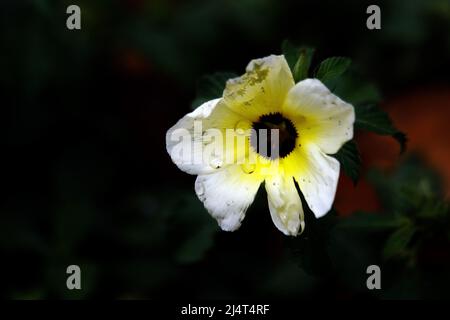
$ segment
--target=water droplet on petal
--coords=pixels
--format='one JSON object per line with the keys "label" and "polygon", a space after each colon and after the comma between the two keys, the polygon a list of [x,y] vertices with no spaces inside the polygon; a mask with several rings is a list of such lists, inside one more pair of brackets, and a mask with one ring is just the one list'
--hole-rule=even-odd
{"label": "water droplet on petal", "polygon": [[241,120],[237,122],[234,128],[236,132],[236,134],[240,135],[244,135],[246,132],[246,130],[250,128],[248,121],[242,120]]}
{"label": "water droplet on petal", "polygon": [[209,162],[209,164],[212,168],[217,169],[221,168],[223,164],[223,163],[222,159],[218,157],[212,157]]}
{"label": "water droplet on petal", "polygon": [[200,199],[204,199],[203,198],[205,192],[205,188],[203,182],[197,181],[196,181],[195,185],[195,189],[196,193]]}
{"label": "water droplet on petal", "polygon": [[252,174],[255,170],[256,169],[256,165],[254,164],[248,163],[244,163],[246,164],[242,164],[241,167],[244,173],[248,174]]}

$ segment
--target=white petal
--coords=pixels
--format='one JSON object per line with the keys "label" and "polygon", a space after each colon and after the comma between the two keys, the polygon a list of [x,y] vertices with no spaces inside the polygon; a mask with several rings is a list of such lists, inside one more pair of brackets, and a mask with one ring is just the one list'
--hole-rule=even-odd
{"label": "white petal", "polygon": [[[214,99],[203,104],[196,109],[179,120],[173,127],[169,129],[166,135],[166,148],[173,162],[182,170],[191,174],[202,174],[214,172],[226,166],[224,158],[226,144],[224,139],[225,135],[225,129],[234,129],[237,123],[242,122],[242,117],[229,109],[223,104],[221,99]],[[217,150],[211,147],[217,146]],[[210,155],[215,151],[216,155]],[[220,137],[215,135],[220,133]],[[234,152],[234,150],[229,150],[229,152]]]}
{"label": "white petal", "polygon": [[304,215],[301,200],[295,186],[294,179],[290,176],[279,174],[266,178],[265,186],[268,196],[269,207],[272,219],[276,227],[286,235],[290,235],[294,236],[304,229]]}
{"label": "white petal", "polygon": [[244,217],[247,209],[253,201],[262,179],[258,178],[255,174],[246,174],[239,165],[234,165],[217,172],[198,176],[195,183],[195,190],[198,197],[203,203],[208,212],[216,219],[220,227],[226,231],[233,231],[239,228]]}
{"label": "white petal", "polygon": [[224,92],[224,99],[229,108],[250,120],[255,121],[262,115],[281,111],[281,108],[288,92],[294,85],[293,77],[288,65],[283,55],[277,56],[273,55],[260,59],[252,60],[246,68],[246,73],[240,77],[228,80]]}
{"label": "white petal", "polygon": [[292,154],[292,162],[297,158],[295,164],[291,170],[308,205],[317,218],[321,217],[327,213],[331,208],[334,201],[339,176],[340,164],[336,159],[323,153],[318,146],[312,144],[301,148]]}
{"label": "white petal", "polygon": [[289,92],[282,110],[296,122],[296,126],[302,140],[307,140],[314,141],[326,154],[335,154],[343,144],[353,138],[353,126],[355,119],[355,115],[353,106],[345,102],[331,92],[317,79],[306,79],[296,84]]}

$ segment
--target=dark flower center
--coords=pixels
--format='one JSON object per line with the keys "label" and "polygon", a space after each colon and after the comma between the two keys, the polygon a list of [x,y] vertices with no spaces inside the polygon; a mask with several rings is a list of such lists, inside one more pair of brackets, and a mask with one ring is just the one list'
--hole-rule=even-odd
{"label": "dark flower center", "polygon": [[274,160],[272,159],[282,158],[288,155],[294,150],[298,134],[292,122],[279,113],[270,114],[261,116],[252,126],[254,130],[251,136],[251,145],[256,152],[265,157]]}

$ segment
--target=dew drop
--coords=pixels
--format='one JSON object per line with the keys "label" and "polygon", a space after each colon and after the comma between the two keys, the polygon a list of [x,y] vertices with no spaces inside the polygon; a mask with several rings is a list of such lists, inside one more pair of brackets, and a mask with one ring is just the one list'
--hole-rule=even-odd
{"label": "dew drop", "polygon": [[241,120],[236,123],[234,128],[237,134],[240,135],[244,135],[249,127],[249,123],[248,122],[244,120]]}
{"label": "dew drop", "polygon": [[205,192],[205,188],[203,182],[197,182],[195,185],[195,189],[196,193],[198,196],[198,197],[202,198]]}
{"label": "dew drop", "polygon": [[223,163],[222,159],[221,159],[217,157],[212,157],[209,163],[209,164],[212,168],[217,169],[221,168],[223,164]]}
{"label": "dew drop", "polygon": [[246,163],[241,165],[241,169],[242,169],[244,173],[248,174],[252,174],[255,170],[256,169],[256,165],[254,164],[250,164]]}

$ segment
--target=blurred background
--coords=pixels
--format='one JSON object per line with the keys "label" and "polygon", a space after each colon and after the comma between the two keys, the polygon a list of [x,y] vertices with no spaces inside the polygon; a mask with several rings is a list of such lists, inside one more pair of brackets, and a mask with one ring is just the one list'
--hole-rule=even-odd
{"label": "blurred background", "polygon": [[[369,299],[450,298],[450,231],[448,199],[450,192],[450,77],[450,0],[331,1],[221,0],[212,1],[140,0],[0,1],[0,71],[2,154],[1,180],[3,185],[0,207],[1,297],[10,299],[81,298],[157,299],[172,298],[315,298]],[[363,163],[361,180],[356,186],[342,174],[334,211],[317,222],[308,211],[305,234],[295,239],[286,237],[273,226],[262,187],[241,228],[235,233],[221,232],[194,194],[194,177],[179,171],[165,151],[165,131],[190,110],[202,75],[220,71],[242,74],[249,60],[280,53],[283,39],[317,48],[313,64],[329,56],[348,56],[354,61],[353,75],[372,84],[357,94],[374,96],[409,139],[407,152],[401,155],[394,139],[361,132],[356,135]],[[82,269],[82,291],[66,289],[66,268],[73,263]],[[378,264],[382,271],[382,290],[367,291],[367,265]],[[381,30],[366,29],[366,8],[372,3],[381,6]],[[72,4],[80,5],[82,30],[66,29],[66,7]]]}

